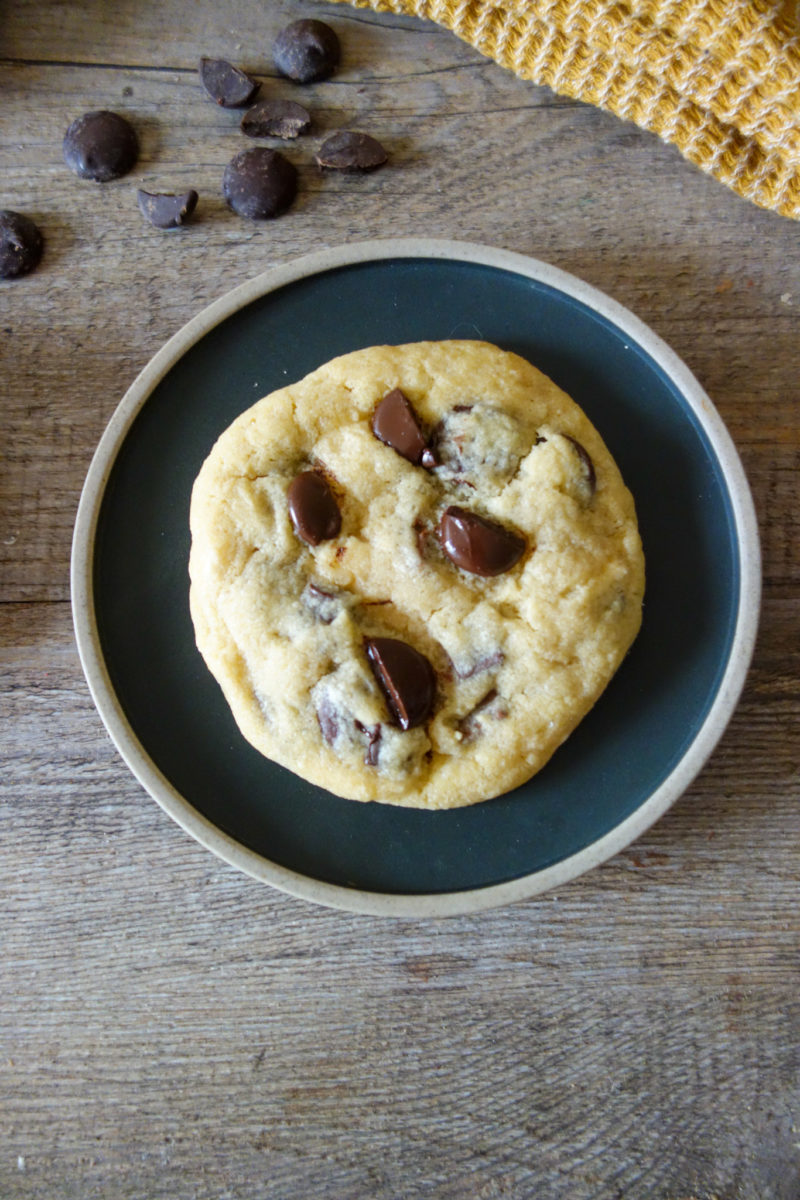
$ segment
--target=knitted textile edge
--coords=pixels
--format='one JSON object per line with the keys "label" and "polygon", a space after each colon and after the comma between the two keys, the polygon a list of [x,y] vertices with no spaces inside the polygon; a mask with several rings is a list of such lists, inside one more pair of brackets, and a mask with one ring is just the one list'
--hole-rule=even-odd
{"label": "knitted textile edge", "polygon": [[772,0],[629,0],[625,3],[594,0],[346,0],[356,6],[433,20],[518,76],[631,121],[677,147],[688,160],[755,204],[793,219],[800,219],[800,37],[797,31],[798,5]]}

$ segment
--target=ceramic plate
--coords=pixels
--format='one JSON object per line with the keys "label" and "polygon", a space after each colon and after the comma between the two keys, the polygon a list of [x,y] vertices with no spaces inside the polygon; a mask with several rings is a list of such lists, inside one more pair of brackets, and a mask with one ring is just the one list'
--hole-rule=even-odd
{"label": "ceramic plate", "polygon": [[[759,550],[752,502],[738,456],[717,413],[688,370],[661,341],[628,311],[571,276],[527,257],[461,243],[414,239],[355,245],[323,252],[262,274],[206,309],[160,350],[127,392],[101,441],[87,478],[75,529],[71,580],[78,647],[95,702],[120,753],[146,789],[196,839],[236,867],[287,892],[324,904],[361,912],[424,916],[473,911],[530,896],[578,875],[628,845],[684,791],[713,749],[737,702],[752,651],[759,605]],[[648,566],[644,627],[624,664],[592,712],[536,778],[502,798],[455,812],[431,813],[340,800],[264,759],[244,741],[195,647],[188,607],[189,502],[192,482],[218,434],[249,404],[341,353],[376,344],[475,336],[525,356],[577,400],[602,434],[635,498]]]}

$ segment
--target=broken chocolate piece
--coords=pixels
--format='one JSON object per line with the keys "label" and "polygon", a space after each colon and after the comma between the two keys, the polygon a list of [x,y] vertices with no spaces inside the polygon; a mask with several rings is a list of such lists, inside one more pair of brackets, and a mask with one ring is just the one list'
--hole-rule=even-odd
{"label": "broken chocolate piece", "polygon": [[338,536],[341,526],[341,517],[337,501],[326,479],[318,471],[308,470],[297,475],[289,486],[287,499],[290,517],[296,534],[309,545],[316,546],[321,542]]}
{"label": "broken chocolate piece", "polygon": [[374,138],[367,134],[354,131],[340,131],[329,137],[322,145],[315,155],[316,162],[320,167],[348,172],[369,172],[386,163],[388,156],[383,146]]}
{"label": "broken chocolate piece", "polygon": [[443,551],[454,564],[471,573],[486,577],[496,576],[510,569],[521,557],[526,547],[526,542],[523,536],[496,522],[488,520],[470,511],[457,506],[450,506],[444,511],[439,526],[439,536]]}
{"label": "broken chocolate piece", "polygon": [[140,189],[137,192],[137,202],[142,215],[153,225],[162,230],[181,227],[194,211],[198,200],[198,194],[193,188],[182,194],[162,193],[150,193]]}
{"label": "broken chocolate piece", "polygon": [[581,443],[570,435],[564,434],[565,439],[570,442],[576,451],[581,463],[585,476],[586,484],[590,495],[593,495],[596,489],[596,473],[593,461],[588,453]]}
{"label": "broken chocolate piece", "polygon": [[315,19],[301,19],[291,23],[280,32],[274,44],[273,51],[274,62],[280,73],[296,82],[304,84],[328,78],[335,71],[340,59],[340,45],[338,37],[333,29],[323,22]]}
{"label": "broken chocolate piece", "polygon": [[203,57],[200,61],[199,72],[202,85],[210,97],[219,105],[226,108],[242,107],[250,102],[259,89],[260,83],[224,59],[216,59]]}
{"label": "broken chocolate piece", "polygon": [[285,139],[293,139],[308,131],[311,125],[310,113],[298,103],[288,100],[274,98],[259,101],[243,115],[241,122],[241,130],[248,136],[257,138],[274,136]]}
{"label": "broken chocolate piece", "polygon": [[343,607],[342,596],[340,592],[326,590],[313,582],[309,581],[300,595],[300,601],[310,614],[322,624],[327,625],[332,623]]}
{"label": "broken chocolate piece", "polygon": [[101,182],[106,182],[124,175],[131,170],[137,161],[139,149],[136,132],[126,119],[115,112],[101,110],[85,114],[71,123],[66,132],[63,142],[63,153],[66,164],[79,177]]}
{"label": "broken chocolate piece", "polygon": [[12,210],[0,210],[0,278],[9,279],[24,275],[32,271],[39,263],[43,250],[43,237],[37,225],[28,217]]}
{"label": "broken chocolate piece", "polygon": [[377,406],[372,419],[372,431],[377,438],[413,464],[429,468],[435,466],[435,460],[423,434],[416,414],[410,402],[400,388],[395,388],[386,395]]}
{"label": "broken chocolate piece", "polygon": [[436,693],[436,677],[432,666],[426,657],[410,645],[398,639],[383,637],[365,639],[364,646],[374,675],[383,693],[392,716],[403,731],[422,724],[431,713]]}

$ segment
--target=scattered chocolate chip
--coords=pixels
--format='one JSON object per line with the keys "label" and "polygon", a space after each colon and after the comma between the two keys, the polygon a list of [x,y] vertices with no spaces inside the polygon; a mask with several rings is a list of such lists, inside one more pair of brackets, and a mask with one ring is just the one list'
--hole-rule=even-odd
{"label": "scattered chocolate chip", "polygon": [[208,94],[218,105],[228,108],[241,107],[249,103],[258,91],[261,84],[224,59],[208,58],[204,57],[200,59],[199,72],[202,85]]}
{"label": "scattered chocolate chip", "polygon": [[365,639],[364,646],[374,675],[383,693],[392,716],[403,731],[421,725],[432,711],[436,690],[436,677],[432,666],[426,657],[407,643],[394,638],[379,637]]}
{"label": "scattered chocolate chip", "polygon": [[354,131],[339,131],[326,139],[315,155],[316,161],[320,167],[348,172],[369,172],[379,167],[387,161],[388,156],[383,146],[374,138],[367,134]]}
{"label": "scattered chocolate chip", "polygon": [[267,99],[258,102],[243,115],[241,122],[241,129],[246,135],[256,138],[273,136],[285,139],[292,139],[307,132],[312,124],[309,112],[299,104],[293,101],[281,99]]}
{"label": "scattered chocolate chip", "polygon": [[357,730],[366,736],[367,740],[367,746],[365,752],[364,761],[365,765],[373,766],[378,764],[380,748],[380,744],[382,737],[382,727],[380,723],[373,726],[366,726],[356,719],[355,723]]}
{"label": "scattered chocolate chip", "polygon": [[104,182],[123,176],[131,170],[137,161],[139,147],[136,133],[132,126],[125,118],[114,112],[103,110],[85,114],[71,123],[66,132],[63,142],[63,153],[66,164],[78,177]]}
{"label": "scattered chocolate chip", "polygon": [[289,486],[287,497],[290,518],[297,536],[314,547],[321,542],[338,536],[341,526],[341,516],[336,499],[326,479],[318,471],[308,470],[297,475]]}
{"label": "scattered chocolate chip", "polygon": [[0,278],[9,279],[24,275],[35,269],[41,258],[43,250],[43,237],[37,225],[28,217],[12,210],[0,210]]}
{"label": "scattered chocolate chip", "polygon": [[280,32],[274,44],[273,55],[275,64],[280,73],[296,82],[305,84],[325,79],[332,75],[340,61],[340,45],[338,37],[332,28],[323,22],[313,19],[301,19],[290,24]]}
{"label": "scattered chocolate chip", "polygon": [[275,217],[289,207],[295,198],[297,190],[297,170],[279,151],[259,147],[239,152],[228,164],[223,175],[223,193],[228,204],[238,215],[254,219],[266,219]]}
{"label": "scattered chocolate chip", "polygon": [[523,554],[526,544],[524,537],[498,523],[486,519],[470,511],[457,506],[450,506],[444,511],[439,526],[439,535],[443,551],[452,562],[466,571],[485,577],[496,576],[510,569]]}
{"label": "scattered chocolate chip", "polygon": [[596,473],[593,461],[583,445],[574,438],[565,434],[565,439],[570,442],[576,451],[581,463],[584,473],[588,490],[592,496],[596,489]]}
{"label": "scattered chocolate chip", "polygon": [[170,229],[182,226],[194,211],[198,200],[198,193],[191,189],[182,194],[164,193],[150,193],[140,189],[137,192],[137,203],[142,214],[152,225],[162,229]]}
{"label": "scattered chocolate chip", "polygon": [[381,441],[413,464],[431,467],[435,465],[435,459],[428,447],[416,414],[409,400],[399,388],[395,388],[384,396],[375,409],[372,421],[372,433]]}

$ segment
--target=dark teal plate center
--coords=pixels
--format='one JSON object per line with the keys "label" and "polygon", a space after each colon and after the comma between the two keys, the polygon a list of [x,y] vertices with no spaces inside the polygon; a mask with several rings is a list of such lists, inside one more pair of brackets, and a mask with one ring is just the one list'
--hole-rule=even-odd
{"label": "dark teal plate center", "polygon": [[[469,890],[520,878],[568,858],[614,829],[646,800],[678,763],[706,717],[730,654],[739,597],[739,562],[732,510],[720,465],[691,407],[659,365],[621,329],[563,291],[511,271],[460,260],[400,257],[322,271],[272,291],[223,320],[180,358],[146,400],[117,454],[101,506],[95,546],[94,597],[101,648],[113,687],[141,747],[182,796],[216,826],[264,858],[315,880],[381,893],[416,894]],[[635,498],[648,568],[644,628],[624,664],[593,711],[537,778],[502,798],[455,812],[431,813],[344,801],[307,784],[261,757],[244,741],[196,649],[188,608],[189,501],[193,481],[218,434],[249,404],[342,353],[374,344],[479,337],[525,356],[573,396],[600,430]]]}

